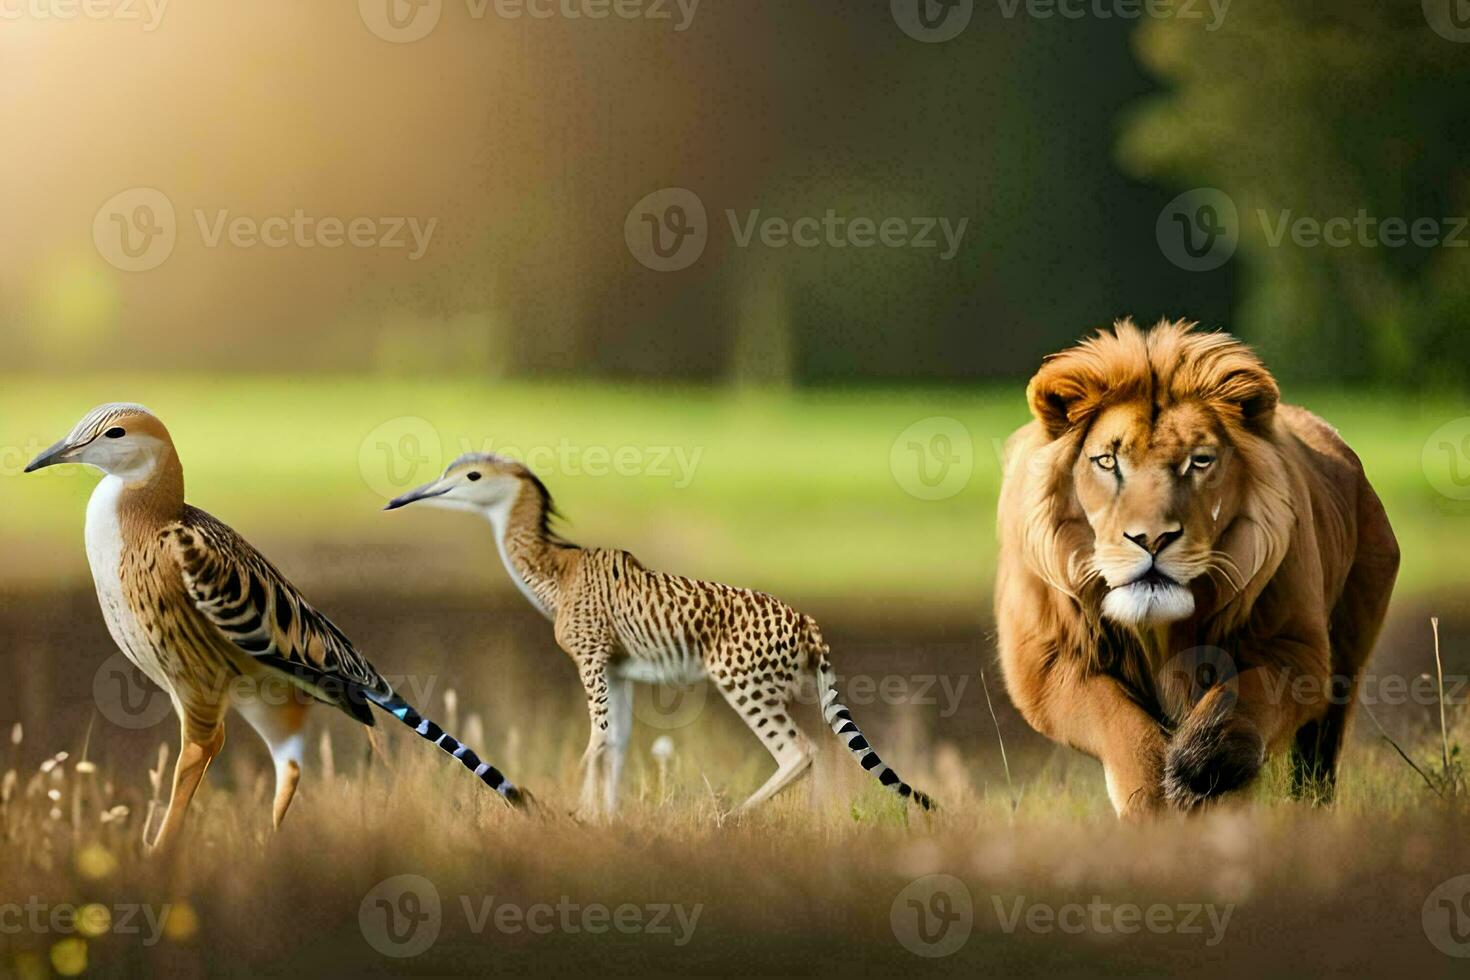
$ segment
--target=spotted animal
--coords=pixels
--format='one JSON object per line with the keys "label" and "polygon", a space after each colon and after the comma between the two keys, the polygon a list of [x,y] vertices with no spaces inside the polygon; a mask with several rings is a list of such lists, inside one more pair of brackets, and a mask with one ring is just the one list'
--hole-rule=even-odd
{"label": "spotted animal", "polygon": [[626,551],[577,547],[553,531],[554,503],[544,484],[522,463],[492,454],[467,454],[452,462],[441,477],[390,502],[388,510],[416,503],[475,512],[489,518],[503,563],[526,599],[554,624],[555,641],[575,661],[586,695],[590,721],[579,814],[613,813],[632,720],[632,683],[687,684],[708,677],[772,755],[778,769],[739,808],[742,812],[767,800],[809,769],[815,748],[793,719],[789,707],[803,678],[815,678],[825,719],[864,769],[897,795],[929,810],[935,805],[929,796],[912,788],[879,758],[839,699],[827,647],[814,620],[766,593],[649,570]]}

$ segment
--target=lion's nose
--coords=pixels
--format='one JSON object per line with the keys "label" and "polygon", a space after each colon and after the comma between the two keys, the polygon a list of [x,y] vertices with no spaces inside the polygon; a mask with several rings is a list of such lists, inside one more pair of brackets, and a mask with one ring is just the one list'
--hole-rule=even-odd
{"label": "lion's nose", "polygon": [[1182,537],[1182,525],[1175,524],[1172,528],[1160,531],[1152,535],[1145,530],[1126,532],[1124,536],[1131,542],[1144,550],[1152,556],[1156,556],[1172,543]]}

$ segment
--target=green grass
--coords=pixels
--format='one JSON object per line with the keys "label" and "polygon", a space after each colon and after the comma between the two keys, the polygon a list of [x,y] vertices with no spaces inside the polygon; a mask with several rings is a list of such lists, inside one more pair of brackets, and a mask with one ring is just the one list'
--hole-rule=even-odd
{"label": "green grass", "polygon": [[[73,467],[20,476],[28,456],[58,438],[92,405],[111,398],[143,401],[168,422],[185,462],[191,501],[226,519],[287,565],[297,556],[363,548],[383,556],[382,572],[413,581],[419,573],[472,586],[501,582],[488,547],[470,544],[480,532],[467,517],[437,513],[380,514],[385,494],[424,479],[465,448],[540,447],[539,468],[570,519],[567,535],[583,543],[625,546],[651,564],[785,593],[792,598],[840,596],[984,603],[994,561],[994,506],[1000,476],[999,445],[1026,416],[1021,384],[985,389],[837,390],[787,394],[733,392],[727,389],[347,377],[260,378],[171,376],[11,378],[0,383],[0,543],[12,557],[0,573],[7,580],[46,584],[86,576],[79,529],[94,476]],[[1420,458],[1429,433],[1465,411],[1452,402],[1367,394],[1288,392],[1338,426],[1361,456],[1387,504],[1404,549],[1403,593],[1420,593],[1470,573],[1470,507],[1435,493]],[[913,455],[901,444],[898,474],[889,462],[896,440],[910,425],[939,415],[960,420],[973,445],[973,467],[958,493],[938,501],[914,497]],[[623,453],[624,475],[583,473],[583,455],[564,465],[561,444]],[[421,464],[411,470],[400,451],[397,480],[388,477],[381,443],[415,449],[400,439],[418,435]]]}

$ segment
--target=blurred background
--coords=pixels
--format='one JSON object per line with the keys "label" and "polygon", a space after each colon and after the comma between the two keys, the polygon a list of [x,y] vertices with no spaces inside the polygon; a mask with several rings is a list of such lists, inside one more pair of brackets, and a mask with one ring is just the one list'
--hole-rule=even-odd
{"label": "blurred background", "polygon": [[[1097,767],[1034,736],[992,671],[991,592],[1001,444],[1027,417],[1023,386],[1042,358],[1118,318],[1190,318],[1253,343],[1278,375],[1287,398],[1339,426],[1382,495],[1405,552],[1377,670],[1402,681],[1432,668],[1428,615],[1439,615],[1447,672],[1470,671],[1462,651],[1470,574],[1470,4],[1466,0],[29,0],[0,6],[0,727],[22,769],[61,748],[98,763],[137,816],[147,802],[144,762],[174,736],[167,710],[113,654],[98,614],[81,538],[94,473],[60,467],[23,477],[24,464],[104,401],[139,401],[168,423],[184,461],[191,501],[236,526],[390,672],[421,682],[426,706],[451,711],[451,688],[489,754],[553,798],[571,785],[586,726],[576,677],[543,621],[510,589],[487,527],[468,516],[411,510],[383,515],[386,502],[467,450],[524,458],[547,481],[577,543],[631,548],[648,565],[774,592],[820,620],[850,680],[898,679],[900,693],[856,703],[867,731],[947,801],[984,800],[991,825],[1086,814],[1113,832]],[[755,786],[769,770],[737,719],[724,709],[671,719],[641,692],[632,772],[640,804],[654,827],[664,820],[663,776],[647,753],[658,733],[673,733],[688,815]],[[1412,957],[1435,956],[1420,936],[1415,875],[1442,874],[1431,838],[1377,834],[1380,813],[1417,813],[1429,790],[1361,723],[1348,810],[1370,813],[1385,872],[1357,876]],[[842,879],[847,905],[766,876],[744,857],[765,842],[713,848],[745,910],[831,917],[772,950],[829,935],[832,954],[911,962],[879,923],[877,945],[839,943],[873,895],[865,879]],[[213,772],[205,812],[266,848],[255,802],[269,761],[249,734]],[[355,884],[302,912],[281,897],[282,926],[303,956],[358,947]],[[1302,927],[1356,931],[1366,904],[1313,919],[1334,890],[1329,859],[1307,863],[1325,882],[1312,896],[1254,908],[1262,937]],[[1426,767],[1442,748],[1435,704],[1380,704],[1375,715]],[[207,937],[244,946],[223,959],[239,968],[271,960],[259,935],[210,930],[239,917],[204,879],[196,895]],[[614,888],[592,854],[557,879],[516,871],[520,887]],[[688,872],[623,841],[627,881]],[[320,721],[355,776],[361,737],[339,718]],[[388,864],[394,847],[425,836],[386,824],[365,848]],[[0,870],[45,868],[51,852],[0,848]],[[1099,946],[1034,944],[1070,966],[1093,964]],[[304,827],[344,790],[304,789]],[[869,811],[836,809],[836,825],[861,835]],[[426,811],[457,782],[413,794]],[[1084,838],[1081,854],[1133,854]],[[730,950],[767,949],[735,928]],[[972,854],[968,828],[951,840],[953,854]],[[359,828],[334,845],[356,860]]]}
{"label": "blurred background", "polygon": [[[1273,246],[1256,211],[1325,221],[1336,216],[1447,222],[1466,211],[1470,94],[1465,47],[1436,32],[1435,2],[1207,0],[1143,0],[953,0],[934,30],[907,21],[915,0],[872,3],[654,0],[576,17],[581,0],[374,0],[307,5],[267,0],[240,11],[165,0],[99,6],[96,17],[34,0],[36,11],[8,16],[3,39],[6,217],[0,285],[9,370],[105,369],[589,378],[796,385],[1015,379],[1029,374],[1039,355],[1116,316],[1187,316],[1231,328],[1261,345],[1283,376],[1392,384],[1463,380],[1470,234],[1436,245]],[[724,212],[794,219],[831,210],[846,219],[941,217],[969,223],[958,251],[909,247],[740,247]],[[703,257],[678,275],[655,275],[630,260],[622,229],[633,203],[661,187],[687,187],[705,203],[713,227]],[[1207,273],[1178,268],[1158,247],[1155,219],[1174,195],[1199,186],[1220,189],[1239,208],[1239,254]],[[91,231],[104,202],[130,188],[153,188],[171,201],[177,228],[172,253],[143,276],[99,256]],[[307,221],[410,218],[434,227],[425,249],[312,241],[235,246],[213,235],[221,217],[259,222],[300,212]]]}
{"label": "blurred background", "polygon": [[336,585],[384,577],[408,588],[499,587],[502,578],[473,527],[434,515],[376,515],[376,504],[470,448],[519,450],[549,480],[582,539],[633,546],[648,560],[818,599],[860,596],[986,606],[999,442],[1026,417],[1021,387],[1043,355],[1120,316],[1193,318],[1256,343],[1294,399],[1322,411],[1364,455],[1408,544],[1405,584],[1424,589],[1467,567],[1470,423],[1462,424],[1470,295],[1470,48],[1462,1],[1092,3],[1046,0],[866,3],[382,0],[306,5],[276,0],[233,9],[160,1],[78,8],[42,0],[8,14],[0,40],[0,121],[13,149],[0,160],[9,233],[0,238],[0,430],[6,580],[86,581],[78,530],[91,477],[61,472],[13,480],[26,459],[100,400],[142,400],[174,427],[195,499],[267,545],[303,556],[293,573]]}

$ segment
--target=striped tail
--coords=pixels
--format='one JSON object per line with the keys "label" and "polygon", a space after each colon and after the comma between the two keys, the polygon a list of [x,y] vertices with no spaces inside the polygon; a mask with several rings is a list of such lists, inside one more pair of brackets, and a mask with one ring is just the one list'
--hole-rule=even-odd
{"label": "striped tail", "polygon": [[932,798],[901,780],[897,773],[882,761],[852,719],[848,708],[838,700],[833,671],[825,653],[825,647],[818,636],[818,650],[816,668],[820,699],[824,718],[865,770],[871,773],[879,782],[902,798],[910,799],[924,810],[932,810],[937,807]]}
{"label": "striped tail", "polygon": [[489,787],[501,795],[510,806],[519,807],[525,803],[525,794],[511,783],[498,769],[486,762],[481,761],[474,751],[443,730],[438,724],[424,717],[398,694],[392,693],[386,695],[364,690],[364,696],[414,730],[417,734],[451,755]]}

